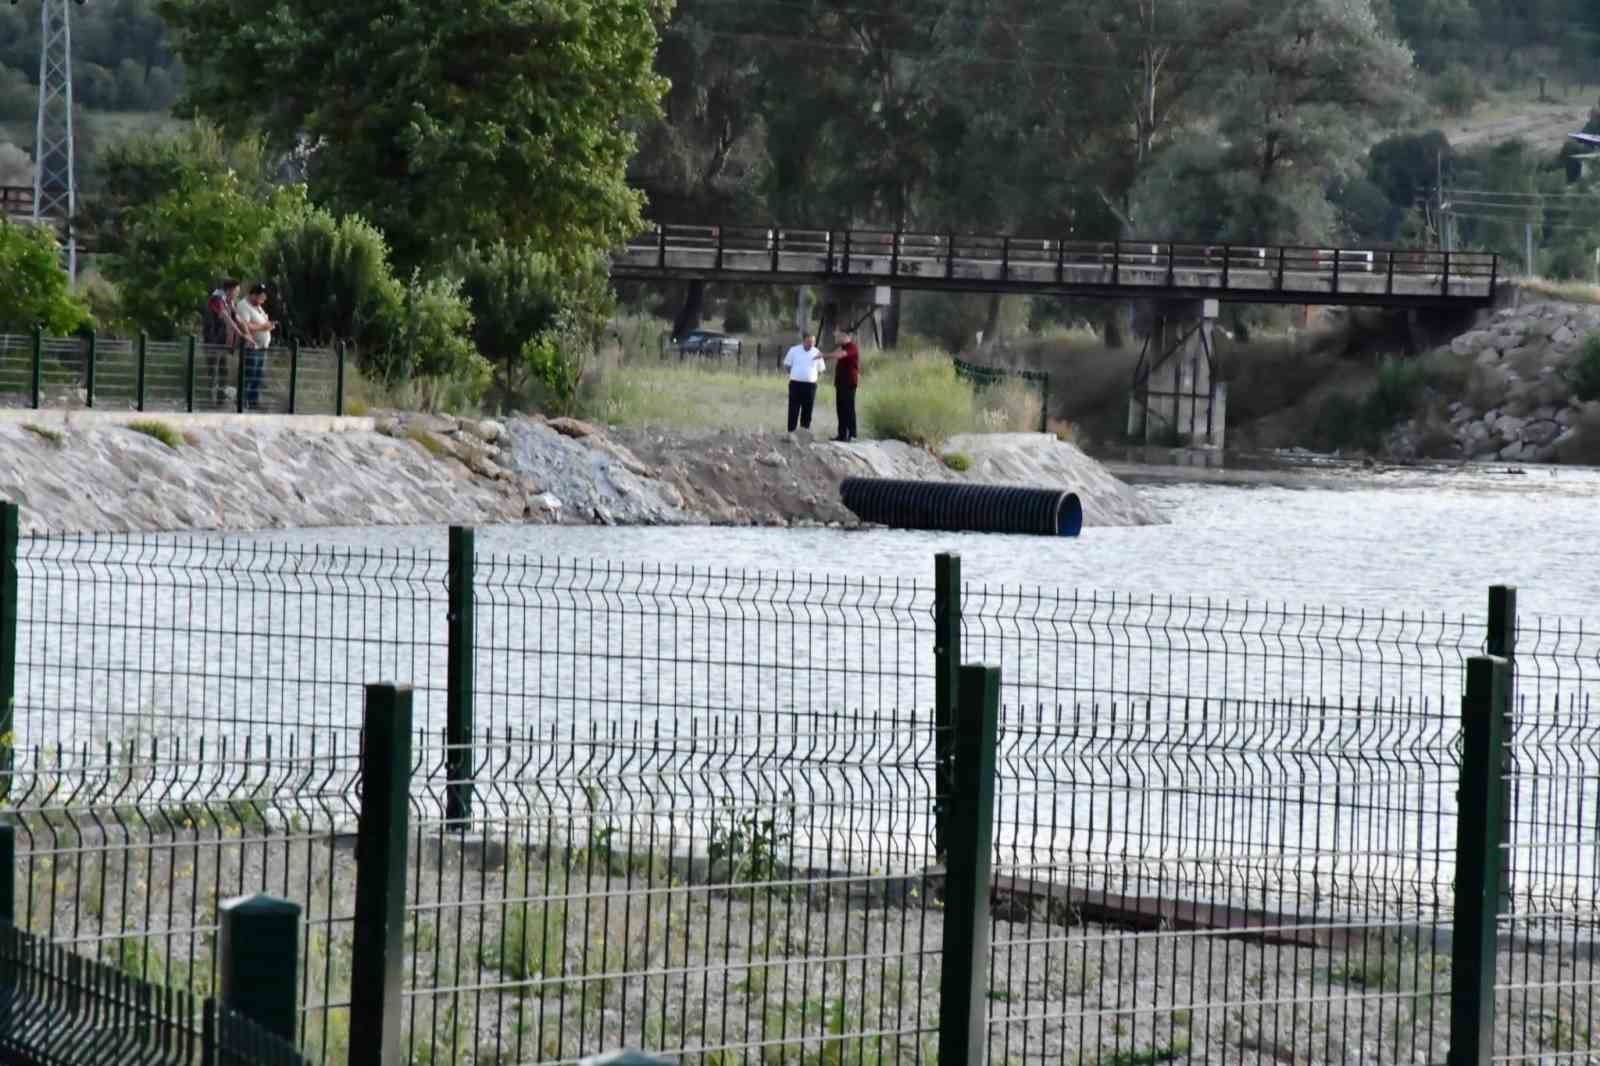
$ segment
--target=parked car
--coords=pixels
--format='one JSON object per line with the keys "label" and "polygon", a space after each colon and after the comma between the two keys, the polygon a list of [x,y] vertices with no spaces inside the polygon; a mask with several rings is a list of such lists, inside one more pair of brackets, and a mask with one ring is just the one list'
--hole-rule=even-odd
{"label": "parked car", "polygon": [[730,357],[738,358],[742,351],[742,340],[721,333],[702,330],[693,330],[670,346],[676,349],[680,358],[691,356],[714,357]]}

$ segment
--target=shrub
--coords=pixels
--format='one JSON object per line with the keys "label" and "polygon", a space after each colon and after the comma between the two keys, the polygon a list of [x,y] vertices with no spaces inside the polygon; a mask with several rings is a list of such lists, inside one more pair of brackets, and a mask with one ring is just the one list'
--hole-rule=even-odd
{"label": "shrub", "polygon": [[731,333],[741,333],[751,331],[753,324],[753,318],[747,307],[742,304],[731,303],[724,309],[723,324],[724,331]]}
{"label": "shrub", "polygon": [[972,460],[967,454],[959,452],[951,452],[942,457],[945,465],[950,469],[957,472],[966,472],[972,467]]}
{"label": "shrub", "polygon": [[6,280],[0,290],[0,332],[26,332],[41,323],[48,334],[60,335],[74,332],[91,324],[89,308],[69,287],[66,273],[61,266],[59,245],[52,231],[44,227],[15,224],[0,216],[0,277]]}
{"label": "shrub", "polygon": [[978,399],[986,429],[995,432],[1026,432],[1037,431],[1041,424],[1042,396],[1036,387],[1024,381],[1013,378],[979,391]]}
{"label": "shrub", "polygon": [[178,449],[183,440],[183,436],[173,427],[166,423],[154,420],[141,420],[127,423],[126,429],[146,435],[162,443],[174,450]]}
{"label": "shrub", "polygon": [[1438,105],[1447,113],[1454,116],[1462,116],[1468,114],[1483,95],[1478,76],[1464,65],[1456,64],[1443,71],[1435,82],[1433,88],[1433,96]]}
{"label": "shrub", "polygon": [[1569,386],[1574,397],[1585,402],[1600,399],[1600,332],[1587,337],[1579,350],[1563,370],[1562,375]]}
{"label": "shrub", "polygon": [[273,285],[274,313],[290,333],[309,344],[326,345],[340,339],[354,341],[359,352],[382,344],[381,327],[400,291],[390,269],[388,248],[381,232],[357,216],[336,217],[324,210],[314,207],[301,216],[287,219],[269,236],[262,258]]}
{"label": "shrub", "polygon": [[541,393],[542,406],[551,413],[566,415],[575,412],[581,373],[581,362],[562,341],[560,336],[546,332],[523,343],[522,359],[528,370],[530,381]]}
{"label": "shrub", "polygon": [[871,389],[864,390],[862,417],[870,433],[878,438],[895,439],[922,446],[936,447],[955,434],[979,429],[979,420],[972,385],[957,376],[951,360],[936,356],[919,356],[906,361],[880,364],[873,372]]}
{"label": "shrub", "polygon": [[35,423],[25,423],[21,426],[25,431],[29,432],[54,445],[59,446],[63,443],[63,433]]}

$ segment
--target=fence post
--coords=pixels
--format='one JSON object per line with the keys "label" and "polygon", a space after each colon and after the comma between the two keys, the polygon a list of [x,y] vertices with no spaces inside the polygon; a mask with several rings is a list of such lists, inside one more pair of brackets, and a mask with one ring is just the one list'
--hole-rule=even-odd
{"label": "fence post", "polygon": [[296,404],[300,349],[298,338],[291,338],[289,343],[290,359],[290,368],[288,390],[288,414],[292,415],[296,414]]}
{"label": "fence post", "polygon": [[405,899],[413,695],[411,686],[382,683],[367,686],[364,711],[350,1010],[350,1030],[363,1036],[352,1043],[348,1066],[401,1066],[400,1032],[404,949]]}
{"label": "fence post", "polygon": [[1458,800],[1454,930],[1452,940],[1449,1066],[1488,1066],[1494,1047],[1494,990],[1497,956],[1497,919],[1500,903],[1500,861],[1498,857],[1503,822],[1504,724],[1510,693],[1510,664],[1502,657],[1474,656],[1467,661],[1466,691],[1462,701],[1463,739]]}
{"label": "fence post", "polygon": [[246,349],[242,342],[234,349],[237,354],[236,396],[235,405],[236,413],[243,414],[245,410],[247,352],[251,349]]}
{"label": "fence post", "polygon": [[447,780],[446,799],[446,820],[452,830],[464,833],[469,826],[474,798],[474,760],[471,746],[474,738],[474,572],[475,532],[471,527],[452,526],[449,533],[446,761]]}
{"label": "fence post", "polygon": [[1041,380],[1041,410],[1040,433],[1048,433],[1049,427],[1050,373],[1045,371]]}
{"label": "fence post", "polygon": [[[13,767],[15,743],[14,727],[18,623],[18,563],[20,508],[15,502],[0,501],[0,773],[9,774]],[[10,780],[7,776],[0,784],[0,799],[9,794]]]}
{"label": "fence post", "polygon": [[38,410],[42,405],[42,368],[43,346],[43,324],[36,324],[32,336],[31,389],[31,404],[33,409]]}
{"label": "fence post", "polygon": [[219,904],[218,977],[218,997],[223,1004],[258,1023],[267,1030],[292,1043],[296,1038],[298,941],[301,906],[292,902],[260,894],[231,898]]}
{"label": "fence post", "polygon": [[344,416],[346,348],[344,339],[338,339],[335,346],[336,362],[335,416]]}
{"label": "fence post", "polygon": [[939,1017],[939,1062],[979,1066],[986,1061],[990,931],[990,882],[995,798],[1000,672],[994,667],[966,666],[960,671],[953,770],[949,785],[951,810],[946,882]]}
{"label": "fence post", "polygon": [[143,412],[145,408],[145,401],[147,366],[147,354],[148,338],[145,332],[141,331],[137,337],[136,364],[135,407],[137,411]]}
{"label": "fence post", "polygon": [[935,754],[937,787],[934,804],[934,840],[936,857],[943,863],[947,852],[949,801],[948,796],[954,740],[953,736],[961,660],[961,562],[959,554],[941,553],[935,556],[934,642],[935,696]]}
{"label": "fence post", "polygon": [[86,407],[90,409],[94,408],[96,379],[97,357],[97,335],[91,331],[87,338],[86,395]]}
{"label": "fence post", "polygon": [[10,825],[0,825],[0,926],[13,926],[15,922],[15,827]]}
{"label": "fence post", "polygon": [[197,345],[197,338],[191,334],[188,338],[185,365],[185,410],[189,413],[194,413],[194,398]]}
{"label": "fence post", "polygon": [[[1504,740],[1509,749],[1514,734],[1515,666],[1515,650],[1517,615],[1517,592],[1514,586],[1492,586],[1489,591],[1488,625],[1485,645],[1486,654],[1507,660],[1511,678],[1504,724]],[[1512,830],[1515,823],[1516,807],[1513,781],[1508,774],[1504,780],[1502,818],[1502,840],[1509,843],[1513,840]],[[1503,848],[1500,855],[1501,887],[1501,914],[1509,902],[1512,887],[1511,851]]]}

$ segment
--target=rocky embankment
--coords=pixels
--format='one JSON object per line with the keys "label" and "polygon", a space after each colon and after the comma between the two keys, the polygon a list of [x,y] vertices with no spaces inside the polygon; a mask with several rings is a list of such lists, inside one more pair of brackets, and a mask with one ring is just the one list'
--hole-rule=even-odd
{"label": "rocky embankment", "polygon": [[1414,418],[1396,430],[1389,442],[1389,452],[1400,457],[1458,458],[1476,461],[1593,462],[1600,456],[1600,405],[1573,394],[1572,376],[1586,337],[1600,330],[1600,307],[1556,302],[1536,302],[1496,311],[1485,324],[1452,340],[1449,352],[1463,372],[1464,396],[1440,398],[1440,409],[1430,417]]}
{"label": "rocky embankment", "polygon": [[945,453],[960,451],[972,464],[960,475],[930,452],[894,442],[830,443],[780,435],[742,433],[696,434],[606,430],[573,420],[518,419],[507,422],[416,416],[332,420],[62,412],[22,412],[0,418],[0,498],[21,502],[24,530],[47,532],[218,530],[382,524],[519,523],[853,525],[856,519],[839,503],[838,484],[845,476],[862,475],[1061,485],[1079,493],[1088,525],[1150,524],[1161,520],[1149,503],[1072,445],[1038,434],[976,436],[951,440]]}

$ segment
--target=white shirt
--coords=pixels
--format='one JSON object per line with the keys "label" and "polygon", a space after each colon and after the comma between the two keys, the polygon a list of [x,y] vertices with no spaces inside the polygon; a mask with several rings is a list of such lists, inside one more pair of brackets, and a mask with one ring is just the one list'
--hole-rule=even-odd
{"label": "white shirt", "polygon": [[245,299],[240,299],[236,305],[236,318],[244,332],[255,342],[258,348],[270,348],[272,333],[266,326],[271,320],[264,310]]}
{"label": "white shirt", "polygon": [[807,348],[802,345],[795,345],[788,350],[783,363],[789,370],[790,380],[796,382],[817,383],[822,362],[820,350],[815,347]]}

